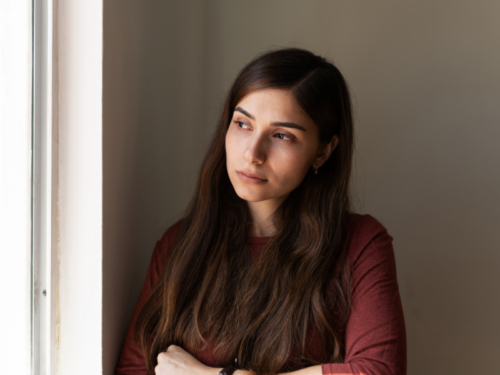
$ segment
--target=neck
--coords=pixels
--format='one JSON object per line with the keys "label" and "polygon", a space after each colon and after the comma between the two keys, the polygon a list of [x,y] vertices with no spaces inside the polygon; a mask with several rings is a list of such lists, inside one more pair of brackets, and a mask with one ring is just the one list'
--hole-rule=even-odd
{"label": "neck", "polygon": [[250,232],[250,237],[269,237],[273,236],[276,232],[276,228],[273,222],[273,215],[281,203],[284,201],[285,197],[282,197],[278,199],[272,199],[263,201],[255,202],[247,202],[251,216],[252,220],[252,224]]}

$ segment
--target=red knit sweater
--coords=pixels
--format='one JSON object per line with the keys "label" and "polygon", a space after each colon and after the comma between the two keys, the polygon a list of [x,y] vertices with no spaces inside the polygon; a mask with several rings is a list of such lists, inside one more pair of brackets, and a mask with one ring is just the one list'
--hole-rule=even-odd
{"label": "red knit sweater", "polygon": [[[326,375],[357,374],[370,375],[406,375],[406,338],[404,318],[397,281],[395,259],[392,244],[392,238],[378,221],[369,215],[350,214],[347,239],[349,259],[353,266],[352,284],[353,309],[346,327],[345,336],[346,357],[343,364],[329,363],[322,364],[322,372]],[[141,351],[135,344],[133,337],[133,330],[139,312],[151,290],[161,274],[166,254],[174,241],[179,229],[180,221],[168,229],[156,246],[154,250],[144,286],[130,323],[116,369],[116,375],[147,375],[144,358]],[[203,363],[212,367],[221,367],[213,358],[210,349],[191,353]],[[257,253],[270,238],[264,237],[252,237],[248,242],[252,251]],[[312,347],[322,344],[317,342]]]}

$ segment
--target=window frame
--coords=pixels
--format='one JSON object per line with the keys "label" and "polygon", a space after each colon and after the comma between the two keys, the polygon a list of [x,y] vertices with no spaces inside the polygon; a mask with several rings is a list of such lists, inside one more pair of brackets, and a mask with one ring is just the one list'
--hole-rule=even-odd
{"label": "window frame", "polygon": [[57,278],[58,274],[57,263],[57,190],[58,186],[57,127],[57,84],[55,80],[57,73],[54,52],[55,9],[53,0],[33,2],[33,5],[33,117],[33,193],[32,214],[33,220],[32,277],[33,287],[32,346],[32,373],[43,375],[55,375],[57,371],[57,341],[58,331],[57,318]]}
{"label": "window frame", "polygon": [[45,375],[102,373],[102,39],[103,0],[79,2],[68,0],[49,0],[34,3],[33,157],[33,264],[32,373]]}

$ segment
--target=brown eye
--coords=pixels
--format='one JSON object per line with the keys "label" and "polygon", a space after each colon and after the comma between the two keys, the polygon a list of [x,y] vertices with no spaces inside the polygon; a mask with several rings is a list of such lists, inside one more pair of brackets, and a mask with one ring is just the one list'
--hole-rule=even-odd
{"label": "brown eye", "polygon": [[247,124],[241,121],[235,120],[237,121],[234,121],[240,129],[243,129],[242,126],[248,126]]}
{"label": "brown eye", "polygon": [[293,139],[287,135],[283,133],[279,133],[275,134],[277,135],[279,139],[286,141],[293,141]]}

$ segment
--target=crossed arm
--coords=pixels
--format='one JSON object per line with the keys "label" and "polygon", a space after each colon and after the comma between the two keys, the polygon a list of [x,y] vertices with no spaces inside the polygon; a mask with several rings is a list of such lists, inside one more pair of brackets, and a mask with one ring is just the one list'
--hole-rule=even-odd
{"label": "crossed arm", "polygon": [[[180,347],[172,345],[166,351],[159,354],[158,357],[158,364],[155,369],[155,375],[218,375],[216,374],[223,369],[221,367],[217,368],[207,366],[200,362],[196,358]],[[292,372],[286,374],[295,375],[322,375],[322,370],[321,365],[316,365]],[[254,375],[250,371],[242,370],[236,370],[233,375]]]}
{"label": "crossed arm", "polygon": [[[368,375],[406,375],[406,336],[404,318],[397,280],[395,258],[392,246],[392,237],[388,235],[384,227],[369,215],[359,216],[351,231],[350,247],[355,250],[351,253],[353,265],[352,282],[353,309],[345,330],[345,348],[346,352],[344,363],[329,363],[309,367],[289,373],[295,375],[345,375],[349,374]],[[155,249],[146,281],[128,330],[123,348],[116,370],[116,375],[146,375],[145,362],[141,352],[135,344],[133,337],[133,328],[139,311],[148,295],[160,272],[158,267],[160,254],[165,251],[168,236],[164,236]],[[171,346],[166,351],[159,354],[156,374],[177,375],[185,374],[198,375],[215,375],[222,369],[207,366],[180,347]],[[239,370],[233,375],[251,375],[249,371]]]}

